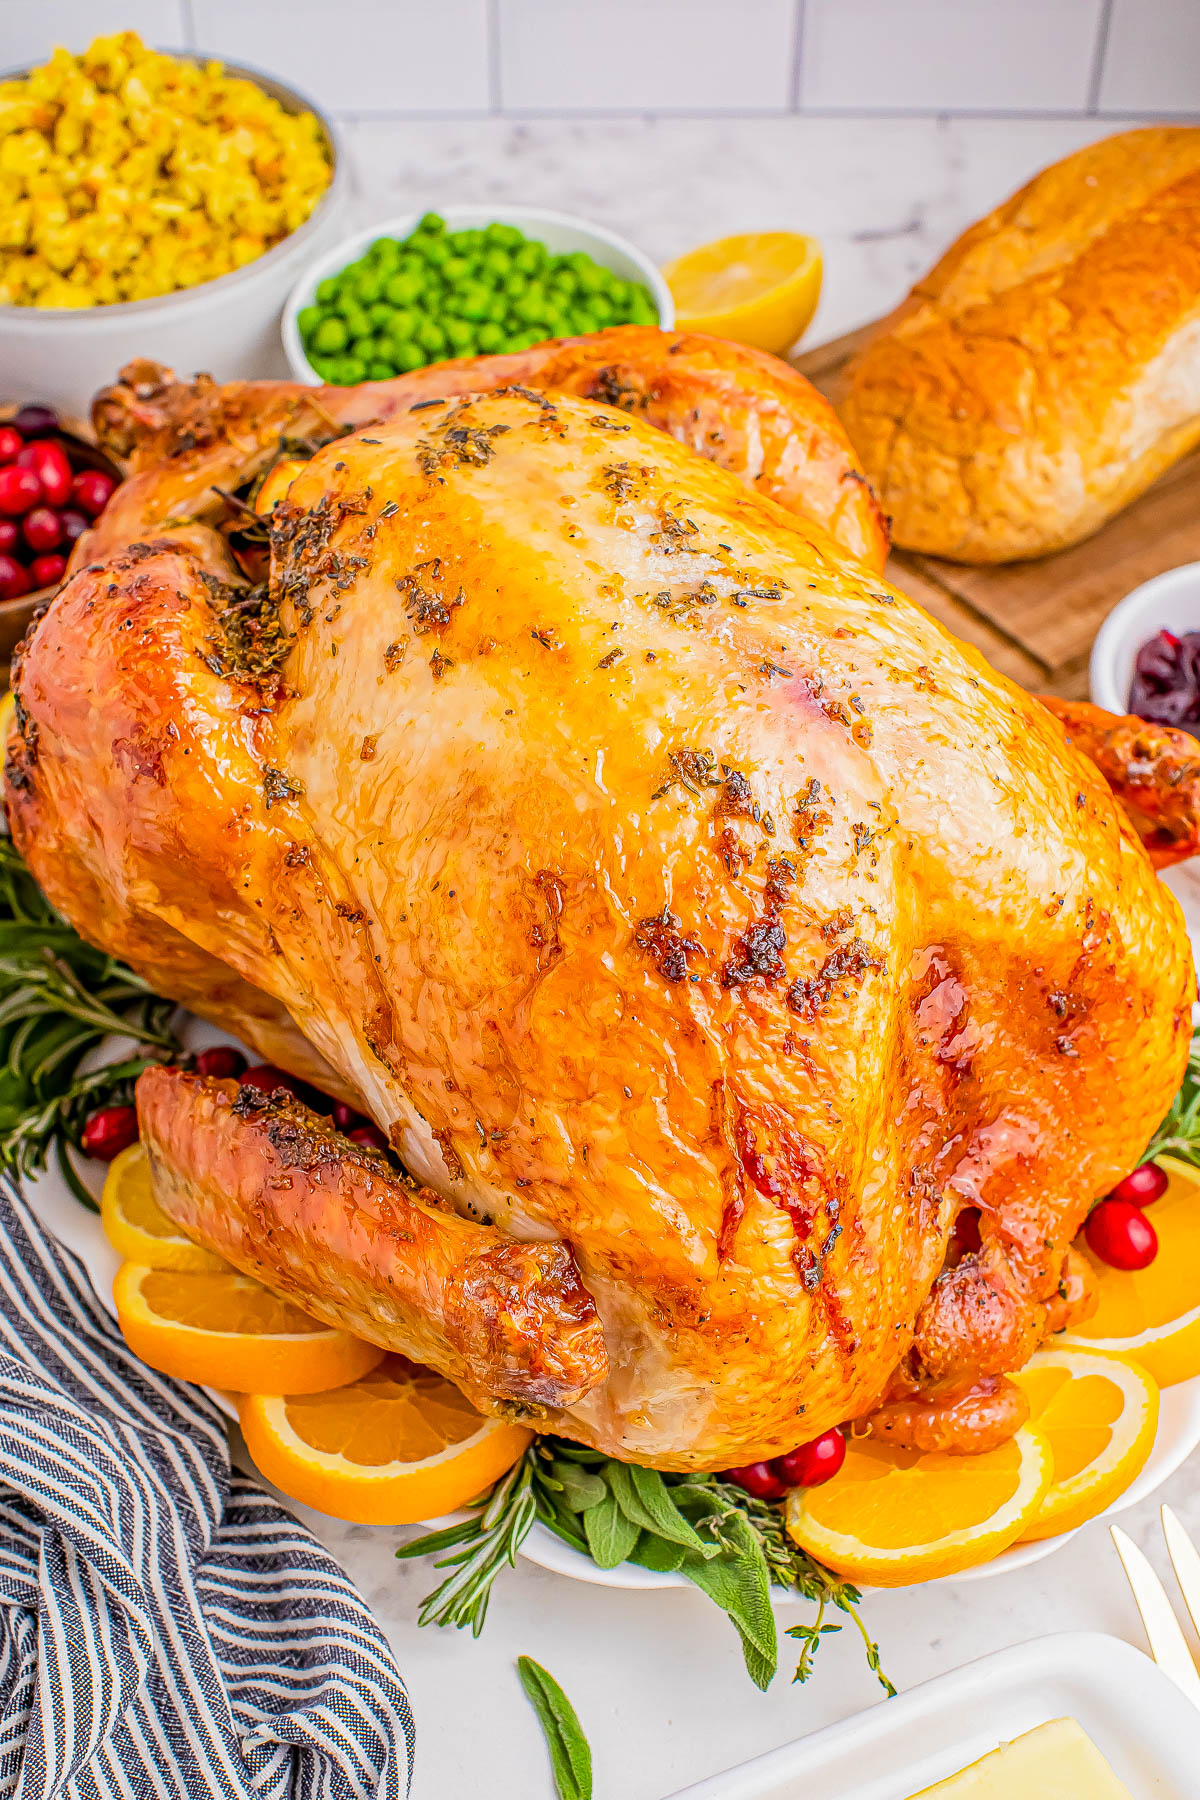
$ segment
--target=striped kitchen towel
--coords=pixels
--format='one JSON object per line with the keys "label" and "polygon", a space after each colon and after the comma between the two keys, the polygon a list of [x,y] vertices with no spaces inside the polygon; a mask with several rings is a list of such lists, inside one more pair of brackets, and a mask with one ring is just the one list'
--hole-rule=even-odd
{"label": "striped kitchen towel", "polygon": [[224,1418],[199,1390],[157,1376],[132,1357],[74,1258],[49,1241],[23,1199],[0,1187],[0,1800],[333,1800],[402,1800],[410,1777],[413,1729],[406,1691],[384,1638],[349,1579],[305,1528],[229,1466]]}

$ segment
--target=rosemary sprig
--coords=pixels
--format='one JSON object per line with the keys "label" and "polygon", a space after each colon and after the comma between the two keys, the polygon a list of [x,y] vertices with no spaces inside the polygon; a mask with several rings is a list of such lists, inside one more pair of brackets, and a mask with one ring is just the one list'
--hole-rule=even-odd
{"label": "rosemary sprig", "polygon": [[[40,1172],[52,1150],[73,1193],[87,1206],[94,1203],[72,1167],[64,1146],[78,1145],[88,1115],[102,1105],[129,1102],[135,1080],[147,1065],[176,1053],[180,1045],[171,1027],[174,1004],[157,996],[138,975],[113,958],[85,943],[45,900],[11,842],[0,837],[0,1170],[21,1179]],[[83,1061],[109,1035],[129,1040],[142,1051],[85,1072]]]}
{"label": "rosemary sprig", "polygon": [[746,1667],[756,1685],[765,1689],[778,1669],[778,1641],[769,1585],[794,1589],[817,1605],[816,1621],[788,1630],[803,1646],[793,1680],[807,1680],[820,1642],[841,1625],[824,1623],[830,1606],[852,1619],[862,1635],[869,1665],[888,1694],[896,1692],[881,1668],[879,1651],[858,1615],[859,1591],[815,1562],[788,1539],[780,1509],[711,1474],[670,1474],[628,1465],[566,1440],[546,1436],[537,1440],[467,1521],[409,1542],[395,1553],[402,1559],[434,1555],[436,1567],[454,1571],[423,1601],[418,1622],[482,1628],[492,1588],[502,1568],[515,1562],[519,1548],[537,1519],[577,1550],[609,1568],[626,1559],[659,1571],[678,1571],[694,1582],[727,1614],[740,1635]]}

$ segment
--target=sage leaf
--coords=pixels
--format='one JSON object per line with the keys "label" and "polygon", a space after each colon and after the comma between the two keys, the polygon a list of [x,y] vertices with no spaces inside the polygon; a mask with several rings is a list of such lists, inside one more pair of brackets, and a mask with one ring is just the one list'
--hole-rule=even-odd
{"label": "sage leaf", "polygon": [[603,1569],[615,1568],[628,1558],[638,1540],[640,1528],[623,1513],[612,1493],[607,1490],[602,1500],[585,1511],[582,1516],[588,1544],[594,1561]]}
{"label": "sage leaf", "polygon": [[759,1538],[742,1514],[736,1514],[721,1521],[726,1548],[720,1556],[709,1559],[687,1554],[679,1568],[685,1575],[727,1613],[740,1635],[747,1671],[759,1689],[765,1689],[778,1669],[778,1641],[775,1616],[769,1597],[769,1574]]}
{"label": "sage leaf", "polygon": [[679,1570],[688,1554],[680,1545],[643,1531],[636,1546],[627,1559],[654,1572],[667,1573]]}
{"label": "sage leaf", "polygon": [[671,1499],[669,1490],[658,1472],[613,1461],[608,1470],[609,1485],[618,1504],[627,1517],[641,1529],[703,1556],[715,1555],[717,1546],[704,1542]]}
{"label": "sage leaf", "polygon": [[574,1463],[557,1458],[551,1463],[551,1475],[561,1488],[563,1502],[573,1513],[581,1513],[603,1500],[606,1490],[605,1482],[601,1477]]}
{"label": "sage leaf", "polygon": [[529,1657],[522,1655],[517,1660],[519,1678],[539,1720],[546,1742],[559,1800],[593,1800],[592,1758],[589,1743],[574,1709],[561,1687],[545,1668]]}

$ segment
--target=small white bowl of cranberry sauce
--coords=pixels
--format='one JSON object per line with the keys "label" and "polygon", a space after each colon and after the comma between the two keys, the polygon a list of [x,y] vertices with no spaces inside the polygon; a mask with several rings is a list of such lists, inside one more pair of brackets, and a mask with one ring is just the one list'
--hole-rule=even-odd
{"label": "small white bowl of cranberry sauce", "polygon": [[1092,697],[1095,703],[1117,714],[1134,713],[1159,723],[1180,726],[1200,739],[1200,561],[1173,568],[1132,590],[1111,612],[1095,640],[1089,670]]}

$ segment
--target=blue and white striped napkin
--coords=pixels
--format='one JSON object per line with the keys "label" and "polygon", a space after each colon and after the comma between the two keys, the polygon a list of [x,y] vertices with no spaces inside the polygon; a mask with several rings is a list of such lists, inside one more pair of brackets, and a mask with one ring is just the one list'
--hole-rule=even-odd
{"label": "blue and white striped napkin", "polygon": [[404,1685],[382,1634],[348,1578],[306,1529],[229,1466],[224,1418],[199,1390],[159,1377],[131,1356],[74,1258],[48,1240],[23,1199],[0,1187],[0,1800],[359,1800],[403,1800],[411,1772],[413,1722]]}

